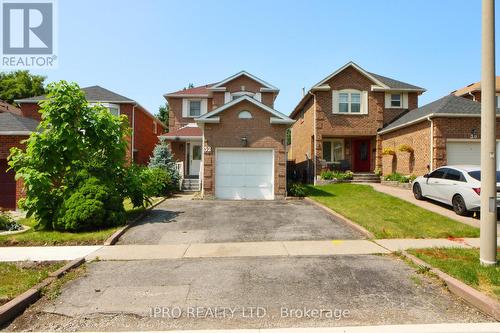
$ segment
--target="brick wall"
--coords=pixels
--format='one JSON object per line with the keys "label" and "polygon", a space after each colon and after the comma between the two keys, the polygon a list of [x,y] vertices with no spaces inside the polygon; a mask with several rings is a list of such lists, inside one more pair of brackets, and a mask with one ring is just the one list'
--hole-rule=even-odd
{"label": "brick wall", "polygon": [[312,159],[314,155],[313,145],[314,129],[314,99],[312,96],[304,106],[301,112],[297,116],[294,123],[291,128],[291,135],[292,139],[291,146],[291,158],[294,162],[295,176],[296,180],[304,182],[310,182],[312,175]]}
{"label": "brick wall", "polygon": [[[158,136],[162,134],[164,129],[163,125],[144,110],[136,106],[135,113],[134,147],[136,151],[135,158],[135,163],[142,165],[147,165],[154,148],[159,141]],[[154,132],[154,123],[156,123],[157,133]]]}
{"label": "brick wall", "polygon": [[[176,130],[191,123],[195,123],[194,118],[190,117],[183,117],[182,112],[182,107],[183,101],[182,103],[183,98],[173,97],[168,97],[169,111],[169,133]],[[207,103],[207,112],[210,112],[212,110],[214,102],[212,98],[208,98]],[[191,99],[202,99],[198,98],[194,97]]]}
{"label": "brick wall", "polygon": [[[248,140],[248,148],[273,148],[275,153],[274,188],[276,198],[286,195],[286,158],[285,149],[286,125],[270,125],[270,119],[271,115],[257,107],[254,104],[244,101],[226,110],[220,114],[220,124],[204,124],[205,145],[211,147],[210,153],[204,149],[204,172],[203,187],[204,195],[208,197],[215,195],[215,150],[220,147],[229,148],[241,148],[241,137],[246,136]],[[252,115],[253,119],[238,119],[238,113],[243,110],[248,110]]]}
{"label": "brick wall", "polygon": [[[25,145],[20,142],[28,138],[28,136],[10,136],[0,135],[0,160],[6,160],[10,153],[10,147],[16,147],[21,149],[25,149]],[[16,209],[17,207],[17,203],[19,199],[25,197],[25,193],[22,179],[16,181]]]}
{"label": "brick wall", "polygon": [[41,115],[39,112],[40,106],[36,103],[22,103],[20,106],[22,116],[38,120],[40,121],[41,119]]}

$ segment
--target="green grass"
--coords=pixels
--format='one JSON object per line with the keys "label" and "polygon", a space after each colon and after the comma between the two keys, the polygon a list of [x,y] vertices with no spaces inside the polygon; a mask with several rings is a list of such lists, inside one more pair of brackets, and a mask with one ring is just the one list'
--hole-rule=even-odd
{"label": "green grass", "polygon": [[479,237],[479,229],[464,224],[432,212],[400,199],[374,190],[371,186],[354,184],[341,183],[322,186],[308,186],[306,190],[309,197],[314,200],[323,204],[372,232],[376,238],[437,238],[460,237]]}
{"label": "green grass", "polygon": [[[485,293],[494,298],[500,301],[500,266],[482,266],[479,261],[479,249],[461,248],[430,248],[428,249],[417,249],[409,250],[408,252],[423,260],[432,266],[437,268],[478,290]],[[497,253],[500,253],[500,249],[497,249]]]}
{"label": "green grass", "polygon": [[47,277],[49,273],[54,271],[61,267],[64,263],[63,262],[51,263],[18,262],[20,263],[0,263],[0,306],[29,289]]}
{"label": "green grass", "polygon": [[[98,245],[103,244],[105,240],[115,232],[121,226],[89,232],[79,232],[75,233],[71,232],[64,232],[49,230],[35,230],[34,227],[36,223],[33,218],[27,218],[19,221],[20,223],[31,227],[31,229],[23,233],[11,235],[0,236],[0,246],[42,246],[65,245]],[[130,202],[125,199],[124,204],[128,219],[129,220],[133,219],[145,210],[145,207],[134,208]],[[162,199],[160,198],[153,198],[153,204]]]}

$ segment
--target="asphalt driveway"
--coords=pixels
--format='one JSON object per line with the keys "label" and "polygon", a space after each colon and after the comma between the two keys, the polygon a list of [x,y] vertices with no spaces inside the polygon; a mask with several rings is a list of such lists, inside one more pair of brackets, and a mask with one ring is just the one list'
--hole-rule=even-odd
{"label": "asphalt driveway", "polygon": [[158,206],[141,222],[127,231],[120,239],[119,244],[170,244],[193,243],[246,242],[300,240],[362,239],[363,235],[314,206],[304,201],[295,200],[279,201],[219,201],[183,200],[167,200]]}
{"label": "asphalt driveway", "polygon": [[[92,331],[248,328],[334,326],[492,321],[444,289],[440,283],[424,274],[420,274],[397,258],[388,256],[362,255],[323,257],[277,258],[264,257],[95,262],[88,264],[86,275],[65,285],[60,296],[55,299],[44,298],[29,309],[9,326],[7,330],[64,331],[86,330]],[[304,309],[320,311],[316,318],[304,315]]]}

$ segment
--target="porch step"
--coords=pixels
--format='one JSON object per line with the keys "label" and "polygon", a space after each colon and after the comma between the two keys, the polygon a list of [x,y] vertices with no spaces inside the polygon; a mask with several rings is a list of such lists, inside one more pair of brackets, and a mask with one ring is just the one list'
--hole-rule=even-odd
{"label": "porch step", "polygon": [[182,186],[181,190],[184,191],[188,191],[190,192],[195,191],[199,191],[200,189],[200,179],[194,179],[184,178],[182,182]]}
{"label": "porch step", "polygon": [[353,176],[353,182],[368,183],[380,183],[380,177],[378,176],[373,173],[354,173]]}

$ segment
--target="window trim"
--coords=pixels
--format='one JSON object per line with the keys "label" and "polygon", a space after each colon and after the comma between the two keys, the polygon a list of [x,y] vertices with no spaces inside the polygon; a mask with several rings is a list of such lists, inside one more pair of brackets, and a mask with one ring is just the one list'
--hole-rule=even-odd
{"label": "window trim", "polygon": [[[402,108],[403,103],[403,94],[401,93],[391,93],[390,96],[390,107],[393,108]],[[397,101],[400,103],[397,106],[393,105],[393,101]],[[395,96],[399,96],[399,100],[394,100],[393,97]]]}
{"label": "window trim", "polygon": [[[201,116],[202,114],[202,100],[200,99],[190,99],[188,100],[187,117],[190,118],[197,118]],[[199,102],[199,115],[191,115],[191,103],[194,102]]]}
{"label": "window trim", "polygon": [[[324,144],[324,142],[330,142],[330,155],[333,160],[334,155],[334,143],[336,142],[340,142],[342,147],[341,160],[344,160],[345,158],[345,142],[343,138],[330,138],[322,140]],[[323,158],[326,162],[328,163],[339,162],[332,160],[328,161],[325,159],[324,159],[324,155]]]}
{"label": "window trim", "polygon": [[[363,91],[355,89],[344,89],[337,91],[338,96],[337,99],[337,104],[338,104],[336,108],[332,108],[334,114],[347,115],[364,115],[368,114],[364,112],[363,107]],[[348,94],[348,103],[347,101],[348,108],[347,112],[341,112],[340,109],[340,95],[343,94]],[[352,112],[352,94],[358,94],[359,96],[359,112]]]}
{"label": "window trim", "polygon": [[88,104],[91,106],[98,105],[105,107],[112,115],[111,110],[112,109],[116,109],[118,112],[118,114],[114,116],[120,116],[121,114],[120,105],[118,104],[110,103],[92,102]]}
{"label": "window trim", "polygon": [[251,119],[253,118],[252,113],[247,110],[241,110],[238,114],[238,118],[241,119]]}

